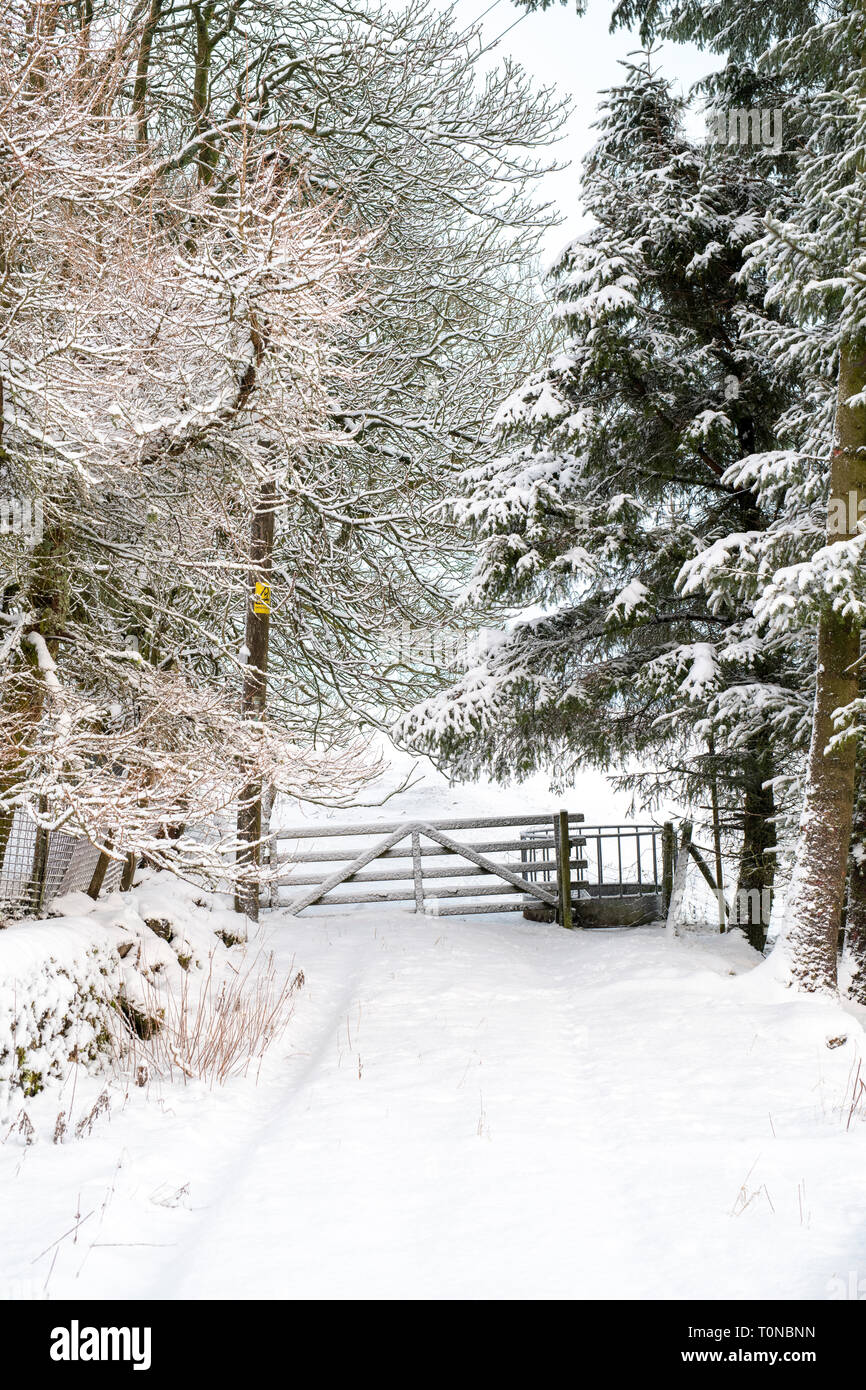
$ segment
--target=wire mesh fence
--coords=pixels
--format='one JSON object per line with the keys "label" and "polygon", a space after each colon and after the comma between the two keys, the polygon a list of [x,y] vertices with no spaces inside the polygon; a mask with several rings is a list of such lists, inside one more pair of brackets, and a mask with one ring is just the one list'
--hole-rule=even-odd
{"label": "wire mesh fence", "polygon": [[[61,831],[48,831],[39,826],[20,808],[10,815],[0,815],[0,914],[9,917],[39,916],[53,899],[73,891],[88,891],[100,860],[100,850],[86,840]],[[123,864],[112,860],[108,864],[102,884],[102,890],[110,891],[119,886],[123,870]]]}

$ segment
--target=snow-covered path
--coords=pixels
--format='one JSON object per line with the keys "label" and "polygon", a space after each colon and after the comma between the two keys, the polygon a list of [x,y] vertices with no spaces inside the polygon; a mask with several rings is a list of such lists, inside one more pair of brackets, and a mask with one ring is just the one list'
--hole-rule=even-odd
{"label": "snow-covered path", "polygon": [[[846,1132],[845,1093],[863,1035],[859,1023],[832,1005],[781,995],[740,938],[667,941],[660,929],[574,933],[509,917],[439,920],[368,911],[337,919],[273,919],[268,929],[285,964],[304,969],[306,981],[286,1043],[267,1058],[258,1086],[237,1082],[218,1092],[171,1088],[158,1103],[137,1090],[83,1141],[56,1147],[48,1141],[58,1098],[43,1097],[42,1141],[24,1150],[11,1139],[0,1151],[0,1202],[6,1239],[2,1273],[10,1291],[38,1292],[47,1276],[49,1296],[234,1297],[827,1297],[833,1279],[866,1274],[866,1124],[858,1117]],[[90,1209],[94,1214],[43,1257],[39,1254]],[[828,1050],[827,1041],[844,1033],[849,1041]]]}

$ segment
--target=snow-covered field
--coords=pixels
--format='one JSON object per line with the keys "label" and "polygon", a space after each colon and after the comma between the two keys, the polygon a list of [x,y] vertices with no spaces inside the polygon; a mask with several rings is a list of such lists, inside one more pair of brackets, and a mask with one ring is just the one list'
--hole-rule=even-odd
{"label": "snow-covered field", "polygon": [[[659,928],[570,934],[514,917],[437,921],[393,909],[308,921],[273,915],[264,929],[285,970],[303,969],[306,979],[287,1038],[267,1055],[260,1076],[212,1090],[199,1083],[110,1088],[111,1105],[84,1139],[54,1145],[54,1120],[71,1093],[46,1092],[30,1104],[38,1139],[27,1147],[15,1131],[0,1149],[3,1291],[10,1297],[353,1297],[824,1298],[866,1265],[863,1201],[866,1129],[862,1111],[849,1122],[846,1101],[863,1036],[859,1022],[835,1006],[782,993],[741,940],[708,936],[670,942]],[[79,1077],[73,1114],[87,1114],[101,1086]]]}
{"label": "snow-covered field", "polygon": [[[825,1298],[866,1284],[866,1106],[850,1108],[866,1013],[785,992],[739,934],[693,933],[671,940],[660,927],[570,933],[512,915],[440,919],[416,916],[408,905],[346,909],[341,916],[264,913],[260,938],[285,976],[304,975],[288,1030],[266,1055],[259,1074],[211,1088],[200,1081],[111,1081],[101,1103],[105,1080],[80,1074],[26,1102],[36,1141],[19,1132],[17,1100],[0,1130],[0,1292],[7,1297],[142,1298]],[[102,931],[175,909],[185,952],[200,955],[215,930],[238,920],[216,899],[151,878],[130,897],[109,896],[92,912]],[[540,785],[508,792],[450,787],[428,771],[422,784],[365,816],[472,814],[475,810],[550,809],[558,803]],[[624,807],[592,778],[565,802],[595,821],[622,818]],[[68,1121],[64,1143],[53,1143],[60,1110]],[[148,948],[172,961],[171,950],[155,936]]]}

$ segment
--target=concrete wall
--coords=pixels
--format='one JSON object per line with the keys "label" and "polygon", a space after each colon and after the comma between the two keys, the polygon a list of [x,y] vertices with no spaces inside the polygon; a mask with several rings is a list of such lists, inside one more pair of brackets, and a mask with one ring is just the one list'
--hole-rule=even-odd
{"label": "concrete wall", "polygon": [[[636,895],[573,899],[572,906],[573,921],[575,926],[584,928],[637,925],[659,920],[662,915],[661,894],[646,894],[642,896]],[[555,910],[539,902],[525,905],[523,916],[529,920],[549,922],[555,920]]]}

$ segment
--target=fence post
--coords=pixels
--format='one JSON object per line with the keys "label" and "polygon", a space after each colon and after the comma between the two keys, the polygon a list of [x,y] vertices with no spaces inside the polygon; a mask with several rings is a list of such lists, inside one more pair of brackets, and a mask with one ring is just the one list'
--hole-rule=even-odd
{"label": "fence post", "polygon": [[107,851],[111,846],[110,838],[106,843],[106,848],[101,851],[96,865],[93,872],[87,893],[94,900],[98,899],[107,870],[111,862],[111,857]]}
{"label": "fence post", "polygon": [[132,888],[134,879],[138,864],[138,856],[133,852],[129,852],[126,857],[120,883],[120,891],[128,891]]}
{"label": "fence post", "polygon": [[666,921],[666,928],[669,935],[676,935],[685,892],[687,868],[690,856],[689,852],[692,833],[692,822],[684,821],[681,827],[680,841],[676,858],[673,886]]}
{"label": "fence post", "polygon": [[423,869],[421,855],[420,834],[416,831],[412,833],[411,842],[412,851],[415,909],[416,913],[424,913]]}
{"label": "fence post", "polygon": [[[30,895],[30,910],[37,916],[41,913],[45,895],[50,844],[49,839],[49,831],[45,829],[41,823],[37,822],[35,828],[35,836],[31,872]],[[41,815],[48,813],[48,798],[40,795],[38,808]]]}
{"label": "fence post", "polygon": [[40,825],[37,825],[32,870],[32,910],[37,917],[42,911],[46,887],[49,850],[49,832]]}
{"label": "fence post", "polygon": [[662,915],[666,917],[670,904],[673,888],[675,841],[674,823],[668,821],[662,825]]}
{"label": "fence post", "polygon": [[571,872],[571,850],[568,812],[562,809],[554,819],[554,833],[557,844],[557,867],[559,910],[558,914],[561,925],[567,929],[572,929]]}

